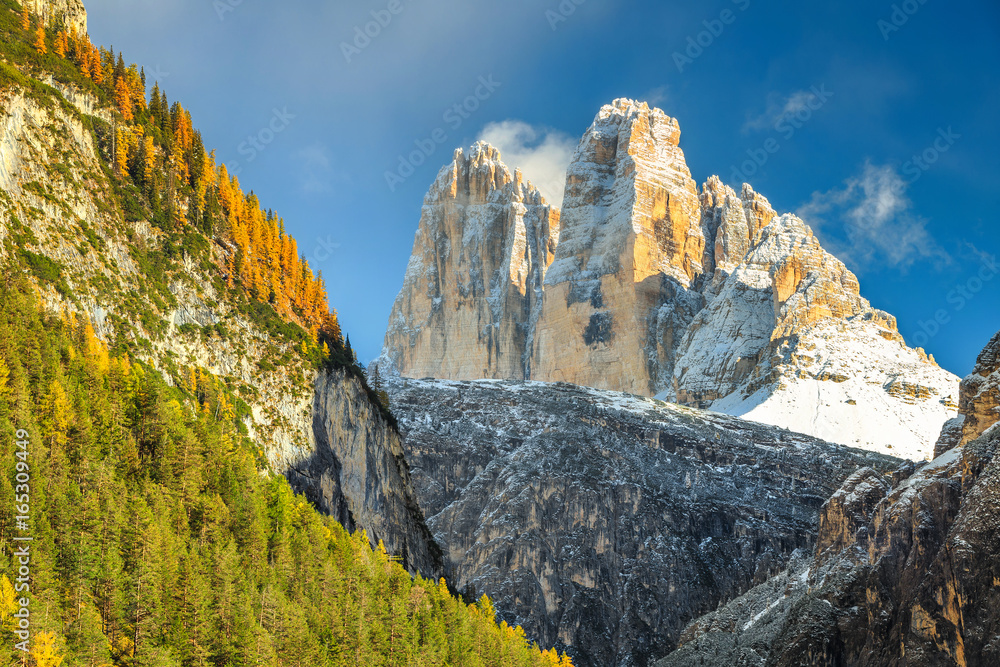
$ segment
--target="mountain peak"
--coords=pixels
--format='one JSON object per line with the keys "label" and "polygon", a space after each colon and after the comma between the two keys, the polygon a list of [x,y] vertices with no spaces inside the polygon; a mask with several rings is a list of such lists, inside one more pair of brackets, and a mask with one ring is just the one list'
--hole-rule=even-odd
{"label": "mountain peak", "polygon": [[645,103],[623,98],[602,107],[581,139],[568,168],[562,212],[553,210],[501,162],[498,150],[482,142],[457,155],[429,194],[404,285],[393,309],[384,351],[404,376],[455,379],[497,378],[560,381],[663,398],[796,429],[828,440],[919,458],[930,452],[942,422],[955,414],[959,380],[904,344],[891,316],[875,309],[862,297],[857,277],[822,247],[807,222],[791,214],[778,215],[766,198],[744,183],[739,193],[712,175],[699,191],[679,145],[679,122]]}

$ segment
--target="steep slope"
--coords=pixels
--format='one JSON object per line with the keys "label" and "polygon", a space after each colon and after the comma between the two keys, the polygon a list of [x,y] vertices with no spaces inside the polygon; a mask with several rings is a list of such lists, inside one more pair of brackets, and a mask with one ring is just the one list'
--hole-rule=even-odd
{"label": "steep slope", "polygon": [[[374,545],[381,538],[392,553],[406,555],[406,567],[431,574],[437,571],[435,556],[400,454],[399,437],[380,409],[372,407],[359,370],[336,372],[333,358],[324,356],[315,322],[287,307],[282,315],[243,286],[229,268],[242,253],[226,231],[238,227],[237,217],[214,204],[225,191],[235,201],[234,191],[224,177],[204,186],[205,216],[194,211],[200,188],[166,184],[182,182],[171,166],[178,162],[150,140],[151,178],[143,188],[113,166],[114,146],[104,90],[84,77],[85,89],[66,82],[50,88],[51,76],[27,63],[21,72],[7,64],[0,91],[0,259],[9,273],[27,273],[36,281],[45,309],[91,323],[99,339],[160,371],[170,384],[189,387],[206,377],[218,378],[242,400],[237,408],[267,467],[276,474],[309,473],[295,477],[299,489],[326,500],[328,507],[345,507],[353,518],[347,525],[367,529]],[[166,133],[138,110],[137,133]],[[360,460],[370,462],[341,479],[332,479],[333,472]],[[341,466],[318,471],[316,461],[338,460]],[[301,285],[315,286],[307,266]],[[257,199],[239,194],[247,211]],[[58,60],[63,72],[73,64]]]}
{"label": "steep slope", "polygon": [[457,149],[452,163],[442,169],[426,197],[402,291],[395,301],[386,337],[386,353],[380,365],[384,371],[396,370],[407,376],[519,378],[529,374],[530,327],[541,307],[541,286],[559,237],[559,213],[546,204],[538,191],[517,170],[513,174],[502,162],[499,152],[487,144],[477,142],[467,153]]}
{"label": "steep slope", "polygon": [[568,645],[578,666],[642,665],[671,651],[685,623],[783,570],[794,550],[813,547],[817,509],[842,480],[863,465],[888,473],[900,465],[897,459],[827,444],[808,437],[730,417],[623,394],[569,385],[495,381],[454,382],[392,378],[388,383],[393,409],[399,418],[418,496],[458,587],[492,596],[502,617],[521,624],[544,644]]}
{"label": "steep slope", "polygon": [[[553,253],[548,270],[535,271],[531,301],[512,308],[502,293],[490,297],[491,308],[470,306],[466,291],[435,287],[450,264],[436,260],[481,235],[479,217],[437,214],[440,191],[462,190],[448,184],[462,181],[463,168],[447,167],[430,191],[407,275],[390,318],[383,356],[402,376],[454,379],[501,378],[567,382],[657,397],[790,428],[834,441],[918,459],[930,457],[942,422],[956,416],[958,380],[921,351],[908,348],[897,330],[895,319],[863,299],[856,276],[822,247],[808,226],[793,215],[777,215],[766,199],[745,183],[739,195],[713,175],[699,190],[679,148],[680,130],[676,120],[642,102],[618,100],[602,108],[581,140],[567,173],[564,208],[545,248]],[[470,266],[504,266],[502,285],[518,284],[506,268],[513,253],[499,242],[508,233],[499,228],[491,245],[476,244]],[[523,366],[495,361],[520,356],[526,358]]]}
{"label": "steep slope", "polygon": [[976,425],[968,442],[951,448],[901,481],[891,481],[872,469],[863,469],[851,476],[823,507],[815,553],[798,558],[786,572],[689,625],[681,635],[681,647],[661,663],[662,667],[705,664],[788,665],[808,664],[858,666],[992,665],[1000,662],[998,596],[1000,577],[1000,459],[996,456],[1000,438],[996,411],[980,411],[982,395],[995,396],[1000,384],[995,374],[997,334],[980,356],[975,372],[962,383],[962,418]]}

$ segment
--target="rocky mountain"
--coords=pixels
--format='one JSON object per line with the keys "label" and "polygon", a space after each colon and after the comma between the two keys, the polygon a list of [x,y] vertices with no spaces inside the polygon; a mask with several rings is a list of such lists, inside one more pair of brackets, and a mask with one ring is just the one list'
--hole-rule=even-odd
{"label": "rocky mountain", "polygon": [[996,373],[998,333],[980,355],[975,371],[962,382],[962,415],[968,431],[947,427],[944,437],[960,441],[901,480],[893,480],[868,467],[853,474],[823,506],[815,550],[798,554],[786,571],[689,625],[681,635],[679,648],[659,664],[663,667],[710,664],[787,666],[804,664],[857,666],[950,665],[971,666],[1000,664],[1000,616],[997,612],[1000,592],[1000,460],[997,456],[1000,432],[995,404],[1000,378]]}
{"label": "rocky mountain", "polygon": [[[260,448],[262,463],[272,474],[282,474],[350,528],[366,528],[374,546],[381,538],[390,552],[403,555],[408,568],[432,574],[439,572],[437,553],[416,502],[397,432],[368,396],[359,374],[319,368],[304,350],[316,344],[305,327],[283,320],[269,305],[259,303],[226,285],[226,271],[235,253],[233,245],[183,221],[171,229],[138,204],[138,191],[113,171],[110,111],[95,88],[66,74],[14,68],[7,63],[0,93],[0,257],[9,275],[24,274],[36,283],[40,298],[49,312],[91,324],[101,340],[161,373],[170,384],[185,384],[202,373],[217,379],[242,398],[243,425]],[[45,3],[38,11],[59,12],[75,3]]]}
{"label": "rocky mountain", "polygon": [[688,622],[782,571],[796,552],[814,547],[819,508],[841,482],[862,467],[892,480],[902,462],[879,454],[840,447],[785,430],[651,399],[571,385],[489,380],[463,382],[390,378],[386,386],[401,427],[417,494],[456,586],[472,595],[489,594],[503,619],[520,624],[542,644],[569,646],[577,666],[643,665],[670,652]]}
{"label": "rocky mountain", "polygon": [[566,382],[662,398],[790,428],[829,440],[919,459],[929,457],[942,423],[957,414],[958,380],[918,349],[907,348],[891,315],[874,308],[862,297],[856,276],[822,247],[806,223],[792,215],[777,215],[766,199],[744,183],[739,195],[713,175],[699,189],[685,164],[678,121],[643,103],[620,99],[602,108],[580,143],[567,172],[564,205],[560,213],[515,186],[497,151],[479,144],[443,169],[428,195],[404,283],[390,317],[381,366],[407,377],[525,379]]}
{"label": "rocky mountain", "polygon": [[519,171],[512,172],[501,162],[498,150],[479,142],[466,153],[457,149],[452,164],[442,169],[426,197],[403,288],[395,302],[386,337],[386,347],[394,351],[383,369],[400,368],[415,376],[509,378],[530,375],[531,325],[540,313],[543,281],[559,236],[559,215]]}

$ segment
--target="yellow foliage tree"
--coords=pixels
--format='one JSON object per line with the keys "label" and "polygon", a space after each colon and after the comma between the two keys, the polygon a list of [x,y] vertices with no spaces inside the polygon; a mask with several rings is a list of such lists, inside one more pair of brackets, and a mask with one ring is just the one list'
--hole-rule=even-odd
{"label": "yellow foliage tree", "polygon": [[35,662],[35,667],[59,667],[63,660],[62,656],[57,655],[55,647],[55,634],[51,632],[39,632],[35,637],[35,642],[30,653]]}
{"label": "yellow foliage tree", "polygon": [[43,55],[47,52],[47,48],[45,38],[45,31],[44,26],[40,21],[36,27],[34,46],[38,53]]}
{"label": "yellow foliage tree", "polygon": [[110,360],[108,350],[104,343],[98,338],[92,325],[88,323],[84,329],[84,352],[85,356],[94,366],[101,375],[107,374],[110,366]]}
{"label": "yellow foliage tree", "polygon": [[129,149],[127,136],[128,132],[122,128],[118,128],[116,132],[115,159],[115,171],[120,176],[126,174],[128,169]]}
{"label": "yellow foliage tree", "polygon": [[88,78],[92,78],[90,63],[90,52],[89,48],[85,47],[82,42],[77,42],[74,48],[75,58],[82,74]]}
{"label": "yellow foliage tree", "polygon": [[119,78],[115,86],[115,104],[121,114],[123,122],[131,122],[133,119],[133,108],[131,92],[124,78]]}
{"label": "yellow foliage tree", "polygon": [[67,33],[61,29],[57,34],[54,44],[54,48],[57,55],[62,58],[66,57],[68,50],[68,40]]}
{"label": "yellow foliage tree", "polygon": [[11,392],[9,385],[9,377],[10,371],[4,359],[0,356],[0,401],[4,401],[7,400]]}
{"label": "yellow foliage tree", "polygon": [[29,10],[26,3],[22,6],[21,19],[21,25],[22,29],[26,31],[30,29],[31,22],[31,18]]}
{"label": "yellow foliage tree", "polygon": [[49,387],[49,392],[43,402],[43,419],[44,435],[54,444],[61,446],[67,442],[72,413],[70,401],[64,388],[58,380],[53,380]]}
{"label": "yellow foliage tree", "polygon": [[89,59],[90,77],[98,84],[102,83],[104,79],[104,74],[102,65],[100,52],[98,48],[90,44],[90,55]]}
{"label": "yellow foliage tree", "polygon": [[10,580],[6,575],[0,576],[0,629],[7,630],[14,630],[14,618],[12,615],[16,610],[16,594],[13,586]]}
{"label": "yellow foliage tree", "polygon": [[153,137],[148,136],[143,139],[143,146],[141,154],[142,164],[142,171],[144,183],[149,184],[152,180],[156,157],[156,151]]}

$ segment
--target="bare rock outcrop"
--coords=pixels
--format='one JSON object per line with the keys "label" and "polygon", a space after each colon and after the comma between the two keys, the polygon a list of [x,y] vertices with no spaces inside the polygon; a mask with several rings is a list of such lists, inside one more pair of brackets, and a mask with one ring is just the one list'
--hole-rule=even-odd
{"label": "bare rock outcrop", "polygon": [[499,151],[487,144],[478,142],[467,152],[456,150],[453,162],[442,169],[426,198],[403,287],[393,305],[381,366],[384,372],[394,369],[406,376],[522,378],[529,374],[532,325],[541,310],[542,283],[559,239],[559,211],[547,205],[539,192],[517,171],[512,172],[502,163]]}
{"label": "bare rock outcrop", "polygon": [[69,30],[74,30],[81,35],[87,35],[87,14],[82,0],[23,0],[26,5],[32,13],[44,20],[46,24],[52,26],[61,24]]}
{"label": "bare rock outcrop", "polygon": [[393,410],[399,419],[417,493],[455,584],[470,595],[489,594],[503,619],[523,626],[532,640],[569,647],[580,667],[641,666],[673,649],[684,624],[783,570],[797,550],[810,550],[814,544],[819,507],[843,480],[862,467],[889,474],[902,462],[878,454],[831,445],[803,435],[734,418],[629,395],[564,384],[486,380],[462,382],[392,378],[388,384]]}
{"label": "bare rock outcrop", "polygon": [[313,411],[314,453],[308,459],[297,462],[285,473],[293,487],[307,496],[318,509],[334,517],[348,530],[365,529],[372,543],[382,541],[389,552],[399,556],[406,569],[432,577],[442,572],[442,553],[430,534],[418,504],[415,491],[403,450],[400,434],[386,422],[369,400],[360,381],[342,370],[331,369],[320,372],[316,378]]}
{"label": "bare rock outcrop", "polygon": [[428,193],[411,260],[389,322],[383,354],[383,369],[409,377],[454,379],[501,378],[567,382],[661,398],[802,431],[832,441],[920,459],[930,458],[942,423],[956,415],[958,380],[919,350],[907,347],[892,316],[874,308],[862,297],[856,276],[823,248],[807,224],[793,215],[781,215],[746,183],[738,193],[712,175],[699,190],[684,160],[678,121],[644,103],[621,98],[602,108],[581,140],[567,172],[563,211],[549,209],[530,188],[526,192],[490,148],[478,145],[444,169]]}
{"label": "bare rock outcrop", "polygon": [[964,444],[978,437],[988,428],[1000,419],[1000,332],[991,339],[980,355],[973,370],[961,383],[961,393],[960,410],[964,418],[960,443]]}

